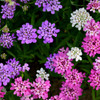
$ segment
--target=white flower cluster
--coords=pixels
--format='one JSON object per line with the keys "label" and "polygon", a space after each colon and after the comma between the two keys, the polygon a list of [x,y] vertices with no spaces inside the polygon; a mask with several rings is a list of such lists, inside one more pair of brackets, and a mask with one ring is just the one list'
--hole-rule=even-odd
{"label": "white flower cluster", "polygon": [[78,30],[82,30],[80,29],[83,28],[87,21],[92,19],[92,18],[88,12],[83,8],[79,8],[81,9],[75,11],[72,13],[71,14],[70,22],[72,23],[72,27],[76,26],[74,27],[78,28]]}
{"label": "white flower cluster", "polygon": [[82,51],[77,47],[72,47],[71,50],[66,54],[69,56],[68,59],[75,59],[76,61],[81,60],[82,60],[82,56],[81,58],[82,54]]}
{"label": "white flower cluster", "polygon": [[37,73],[36,76],[37,78],[40,77],[44,80],[44,79],[49,80],[48,76],[49,78],[49,73],[48,75],[42,67],[40,70],[37,70],[38,75]]}

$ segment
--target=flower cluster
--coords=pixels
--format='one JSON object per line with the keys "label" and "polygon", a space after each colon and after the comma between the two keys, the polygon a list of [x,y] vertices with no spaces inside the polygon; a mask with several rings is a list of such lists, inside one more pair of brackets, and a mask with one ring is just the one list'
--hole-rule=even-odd
{"label": "flower cluster", "polygon": [[48,56],[47,58],[48,62],[47,60],[45,64],[44,64],[46,68],[51,70],[52,72],[54,70],[53,61],[52,61],[55,57],[57,54],[54,53],[53,56],[51,53],[49,58]]}
{"label": "flower cluster", "polygon": [[89,20],[91,21],[87,21],[87,23],[85,25],[84,29],[82,30],[86,31],[86,36],[95,36],[100,35],[100,22],[99,21],[97,22],[96,23],[94,19]]}
{"label": "flower cluster", "polygon": [[26,3],[31,0],[19,0],[22,2]]}
{"label": "flower cluster", "polygon": [[82,54],[82,51],[77,47],[72,47],[70,51],[68,51],[67,56],[68,54],[68,59],[75,59],[76,61],[81,60],[82,60],[82,56],[81,58]]}
{"label": "flower cluster", "polygon": [[[9,59],[4,66],[3,63],[0,63],[0,86],[2,86],[2,82],[5,87],[10,81],[10,78],[14,78],[13,79],[20,74],[20,71],[23,71],[24,73],[25,70],[29,71],[29,69],[28,65],[26,62],[22,68],[20,63],[19,65],[19,61],[16,61],[14,57],[13,59]],[[27,70],[27,69],[28,69],[28,70]]]}
{"label": "flower cluster", "polygon": [[3,88],[4,87],[0,87],[0,98],[3,98],[5,94],[5,92],[1,92],[1,91]]}
{"label": "flower cluster", "polygon": [[97,91],[98,90],[100,89],[100,57],[96,57],[98,58],[94,61],[97,61],[93,63],[94,67],[93,65],[93,69],[91,69],[91,74],[90,74],[88,82],[90,82],[90,86],[92,86],[95,90],[95,86]]}
{"label": "flower cluster", "polygon": [[98,0],[90,0],[90,2],[88,4],[86,9],[92,11],[93,11],[94,14],[97,9],[100,13],[100,1]]}
{"label": "flower cluster", "polygon": [[65,48],[67,49],[65,51],[64,48],[61,48],[58,52],[58,53],[52,61],[53,61],[53,65],[55,69],[55,73],[56,71],[57,73],[62,75],[66,73],[65,72],[72,69],[73,64],[74,65],[71,61],[73,60],[69,60],[68,57],[67,52],[68,54],[69,48]]}
{"label": "flower cluster", "polygon": [[13,42],[15,38],[14,34],[13,33],[10,37],[10,33],[3,33],[0,37],[0,45],[4,47],[11,48],[9,47],[13,46]]}
{"label": "flower cluster", "polygon": [[43,6],[43,9],[44,13],[47,9],[48,12],[51,12],[51,14],[55,14],[55,11],[60,11],[58,10],[62,8],[62,5],[59,4],[61,3],[57,0],[36,0],[35,5],[37,5],[39,7]]}
{"label": "flower cluster", "polygon": [[40,40],[43,36],[44,41],[42,42],[47,43],[52,43],[53,41],[53,40],[52,36],[57,37],[57,33],[61,31],[60,30],[55,28],[55,23],[52,24],[46,20],[47,21],[42,22],[42,27],[39,27],[39,30],[36,32],[40,35],[38,37]]}
{"label": "flower cluster", "polygon": [[11,19],[14,17],[14,13],[16,9],[16,4],[15,3],[12,5],[8,4],[10,3],[5,3],[5,5],[1,5],[2,9],[1,13],[3,14],[2,17],[4,19],[8,19],[6,18]]}
{"label": "flower cluster", "polygon": [[[27,96],[31,94],[31,89],[30,88],[31,88],[31,83],[29,82],[29,79],[22,81],[22,77],[20,77],[15,79],[15,82],[14,83],[11,83],[11,85],[12,87],[10,88],[10,90],[16,90],[14,91],[14,94],[17,94],[17,96],[22,97],[22,96]],[[15,84],[14,84],[15,83]]]}
{"label": "flower cluster", "polygon": [[21,30],[17,30],[16,33],[17,31],[18,40],[21,40],[21,43],[23,44],[27,43],[25,44],[36,43],[37,42],[36,37],[37,39],[37,34],[35,33],[36,31],[37,30],[32,28],[34,27],[28,23],[25,24],[21,26],[23,27],[19,29]]}
{"label": "flower cluster", "polygon": [[71,70],[73,71],[66,71],[65,75],[64,76],[66,80],[67,81],[69,86],[72,87],[80,87],[82,83],[82,82],[86,76],[85,77],[85,73],[82,74],[82,72],[78,72],[78,70],[76,69]]}
{"label": "flower cluster", "polygon": [[83,8],[79,8],[81,9],[75,11],[72,13],[71,14],[70,22],[72,23],[72,27],[76,26],[75,27],[79,29],[77,30],[82,30],[80,29],[85,27],[84,26],[88,20],[91,20],[92,18],[88,12]]}
{"label": "flower cluster", "polygon": [[10,74],[10,78],[14,78],[14,77],[19,75],[21,70],[22,70],[21,63],[20,65],[18,60],[17,62],[14,57],[13,59],[9,59],[6,63],[10,70],[9,69]]}
{"label": "flower cluster", "polygon": [[82,42],[82,47],[84,48],[84,52],[88,54],[87,55],[93,56],[93,58],[96,54],[100,54],[100,36],[87,36],[83,39],[85,40]]}
{"label": "flower cluster", "polygon": [[[64,83],[63,81],[62,87],[60,88],[61,92],[60,92],[59,96],[61,99],[59,100],[65,100],[66,97],[66,100],[78,100],[78,97],[82,95],[82,89],[79,87],[70,87],[68,81],[67,83],[67,79]],[[56,100],[57,100],[57,99],[56,98]]]}
{"label": "flower cluster", "polygon": [[38,75],[37,73],[36,76],[37,78],[40,77],[42,78],[43,81],[44,79],[47,80],[49,80],[48,76],[49,78],[49,73],[48,75],[42,67],[40,70],[37,70]]}
{"label": "flower cluster", "polygon": [[43,100],[44,98],[44,100],[48,98],[48,95],[49,89],[51,85],[50,86],[50,81],[48,79],[47,81],[41,80],[43,79],[39,77],[34,80],[37,82],[33,82],[32,86],[35,88],[33,89],[32,90],[37,97],[38,95],[38,98],[41,98],[41,96]]}

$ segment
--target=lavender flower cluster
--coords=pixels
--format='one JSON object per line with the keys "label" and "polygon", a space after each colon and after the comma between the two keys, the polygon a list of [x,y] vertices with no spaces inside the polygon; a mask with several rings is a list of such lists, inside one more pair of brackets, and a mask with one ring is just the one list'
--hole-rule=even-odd
{"label": "lavender flower cluster", "polygon": [[48,12],[51,12],[51,14],[55,14],[55,11],[60,11],[58,10],[62,8],[62,5],[59,4],[61,3],[57,0],[36,0],[35,5],[36,5],[40,8],[42,6],[43,6],[43,10],[45,13],[47,9]]}
{"label": "lavender flower cluster", "polygon": [[[17,62],[14,57],[13,59],[9,59],[4,66],[3,63],[0,63],[0,86],[4,85],[5,86],[10,82],[10,78],[14,78],[13,79],[20,74],[20,71],[24,71],[23,72],[28,69],[29,71],[28,66],[25,65],[21,67],[21,63],[20,65],[18,60]],[[26,67],[25,68],[25,66],[26,66]]]}

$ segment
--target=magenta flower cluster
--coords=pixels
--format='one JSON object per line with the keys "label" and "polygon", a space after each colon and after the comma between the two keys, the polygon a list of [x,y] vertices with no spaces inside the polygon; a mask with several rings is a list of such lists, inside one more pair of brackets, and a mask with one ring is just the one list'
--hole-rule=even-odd
{"label": "magenta flower cluster", "polygon": [[93,65],[93,69],[91,69],[91,74],[90,74],[88,82],[91,84],[89,85],[93,87],[93,89],[97,88],[95,89],[98,90],[100,89],[100,57],[96,57],[98,58],[94,61],[97,61],[93,63],[94,67]]}
{"label": "magenta flower cluster", "polygon": [[42,26],[40,27],[39,28],[37,32],[39,34],[38,38],[41,39],[43,36],[44,41],[42,42],[47,43],[52,43],[53,41],[53,40],[52,36],[57,37],[57,33],[61,31],[60,30],[55,28],[55,23],[52,24],[46,20],[47,21],[42,22]]}
{"label": "magenta flower cluster", "polygon": [[88,54],[87,55],[93,56],[93,58],[96,54],[100,54],[100,22],[99,21],[97,22],[96,23],[94,19],[89,20],[91,21],[87,21],[87,23],[85,25],[84,29],[82,30],[86,31],[86,37],[82,40],[84,40],[82,43],[82,47],[84,48],[84,52]]}
{"label": "magenta flower cluster", "polygon": [[10,5],[8,4],[10,3],[5,3],[5,5],[1,5],[2,11],[1,9],[1,14],[3,14],[2,17],[4,19],[8,19],[6,18],[11,19],[14,17],[14,13],[16,9],[16,4]]}
{"label": "magenta flower cluster", "polygon": [[[14,94],[18,94],[16,95],[23,98],[20,100],[31,100],[41,98],[44,100],[45,100],[49,97],[48,96],[49,89],[51,85],[50,86],[50,81],[49,80],[45,81],[41,78],[39,77],[35,79],[35,82],[31,83],[30,84],[29,79],[22,81],[22,77],[17,78],[15,79],[15,83],[11,83],[11,86],[13,86],[9,89],[14,90]],[[26,98],[28,99],[23,99]]]}
{"label": "magenta flower cluster", "polygon": [[14,32],[11,36],[10,33],[2,33],[2,35],[0,37],[0,45],[4,47],[9,48],[12,46],[13,46],[13,42],[16,37],[14,36]]}
{"label": "magenta flower cluster", "polygon": [[96,23],[94,19],[89,20],[91,21],[87,21],[87,25],[86,23],[83,30],[86,31],[86,36],[95,36],[100,35],[100,22],[99,21],[97,22]]}
{"label": "magenta flower cluster", "polygon": [[69,49],[67,46],[66,50],[63,48],[61,48],[58,52],[58,53],[52,61],[53,61],[53,64],[55,72],[57,72],[59,74],[64,75],[66,71],[71,70],[73,65],[74,65],[71,61],[73,60],[69,60],[68,57],[67,52],[68,54]]}
{"label": "magenta flower cluster", "polygon": [[62,8],[62,6],[58,0],[36,0],[35,5],[36,5],[40,8],[42,6],[43,6],[43,10],[45,13],[47,9],[47,12],[51,12],[51,14],[55,14],[55,11],[60,11],[58,10]]}
{"label": "magenta flower cluster", "polygon": [[28,23],[25,24],[21,26],[23,27],[19,29],[21,30],[17,30],[16,33],[17,31],[18,40],[22,40],[21,41],[22,44],[26,43],[27,44],[32,43],[36,43],[37,42],[36,37],[37,39],[37,34],[35,33],[36,31],[37,30],[32,28],[34,27]]}
{"label": "magenta flower cluster", "polygon": [[5,94],[6,93],[1,91],[3,88],[4,87],[0,87],[0,94],[0,98],[3,98]]}
{"label": "magenta flower cluster", "polygon": [[97,9],[100,13],[100,1],[98,0],[90,0],[90,2],[88,4],[86,9],[94,12],[94,14]]}

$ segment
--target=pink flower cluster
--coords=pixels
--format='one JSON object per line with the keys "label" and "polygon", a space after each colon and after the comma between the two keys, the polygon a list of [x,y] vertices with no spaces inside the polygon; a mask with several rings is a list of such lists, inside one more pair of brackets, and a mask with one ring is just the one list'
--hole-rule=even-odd
{"label": "pink flower cluster", "polygon": [[85,26],[83,30],[86,31],[86,36],[95,36],[100,35],[100,22],[99,21],[97,22],[96,23],[94,19],[89,20],[91,21],[87,21],[87,25],[86,23]]}
{"label": "pink flower cluster", "polygon": [[100,37],[98,36],[86,36],[83,40],[85,41],[82,42],[82,46],[80,46],[84,48],[84,52],[88,54],[87,55],[93,56],[93,58],[96,54],[100,54]]}
{"label": "pink flower cluster", "polygon": [[48,98],[48,95],[49,89],[51,85],[50,86],[50,81],[49,80],[45,81],[41,79],[43,78],[38,77],[38,79],[37,77],[35,81],[37,81],[32,83],[28,81],[30,80],[29,79],[22,81],[22,77],[17,78],[15,79],[15,83],[11,83],[12,88],[11,86],[10,90],[15,90],[14,93],[15,94],[17,94],[17,96],[22,97],[21,100],[31,100],[40,98],[44,99],[44,100]]}
{"label": "pink flower cluster", "polygon": [[92,11],[93,11],[94,14],[97,9],[100,13],[100,0],[90,0],[90,4],[89,2],[86,9]]}
{"label": "pink flower cluster", "polygon": [[41,78],[39,77],[34,80],[37,82],[33,82],[32,86],[35,88],[31,90],[35,93],[34,94],[38,96],[38,98],[41,98],[41,96],[43,100],[47,99],[48,97],[48,95],[49,89],[51,85],[50,86],[50,81],[49,80],[45,81]]}
{"label": "pink flower cluster", "polygon": [[96,57],[98,58],[94,61],[97,61],[93,63],[94,67],[93,65],[93,69],[91,69],[91,74],[90,74],[88,82],[90,82],[90,86],[92,86],[95,90],[95,86],[97,91],[98,90],[100,89],[100,57]]}
{"label": "pink flower cluster", "polygon": [[72,69],[73,64],[74,65],[71,61],[73,60],[69,60],[67,54],[69,50],[69,48],[65,48],[67,49],[65,51],[64,48],[61,48],[58,52],[57,56],[56,54],[55,57],[56,58],[52,59],[54,68],[55,69],[55,73],[56,71],[57,73],[62,75],[66,73],[65,72]]}
{"label": "pink flower cluster", "polygon": [[82,40],[84,40],[82,43],[82,47],[84,48],[84,52],[88,54],[87,55],[93,56],[93,58],[96,54],[100,54],[100,22],[99,21],[97,22],[96,23],[94,19],[89,20],[91,21],[87,21],[87,25],[86,23],[85,26],[83,30],[86,31],[86,37]]}
{"label": "pink flower cluster", "polygon": [[3,98],[5,94],[5,92],[1,92],[1,91],[3,88],[4,87],[0,87],[0,98]]}
{"label": "pink flower cluster", "polygon": [[80,98],[78,97],[82,95],[82,91],[84,91],[80,88],[82,83],[82,82],[86,76],[85,77],[85,73],[82,74],[82,72],[78,72],[78,70],[74,69],[72,70],[68,71],[70,70],[66,71],[66,72],[64,76],[66,80],[64,80],[66,81],[62,83],[62,87],[60,88],[61,92],[60,91],[59,95],[52,96],[49,100],[65,100],[66,97],[66,100],[77,100]]}

